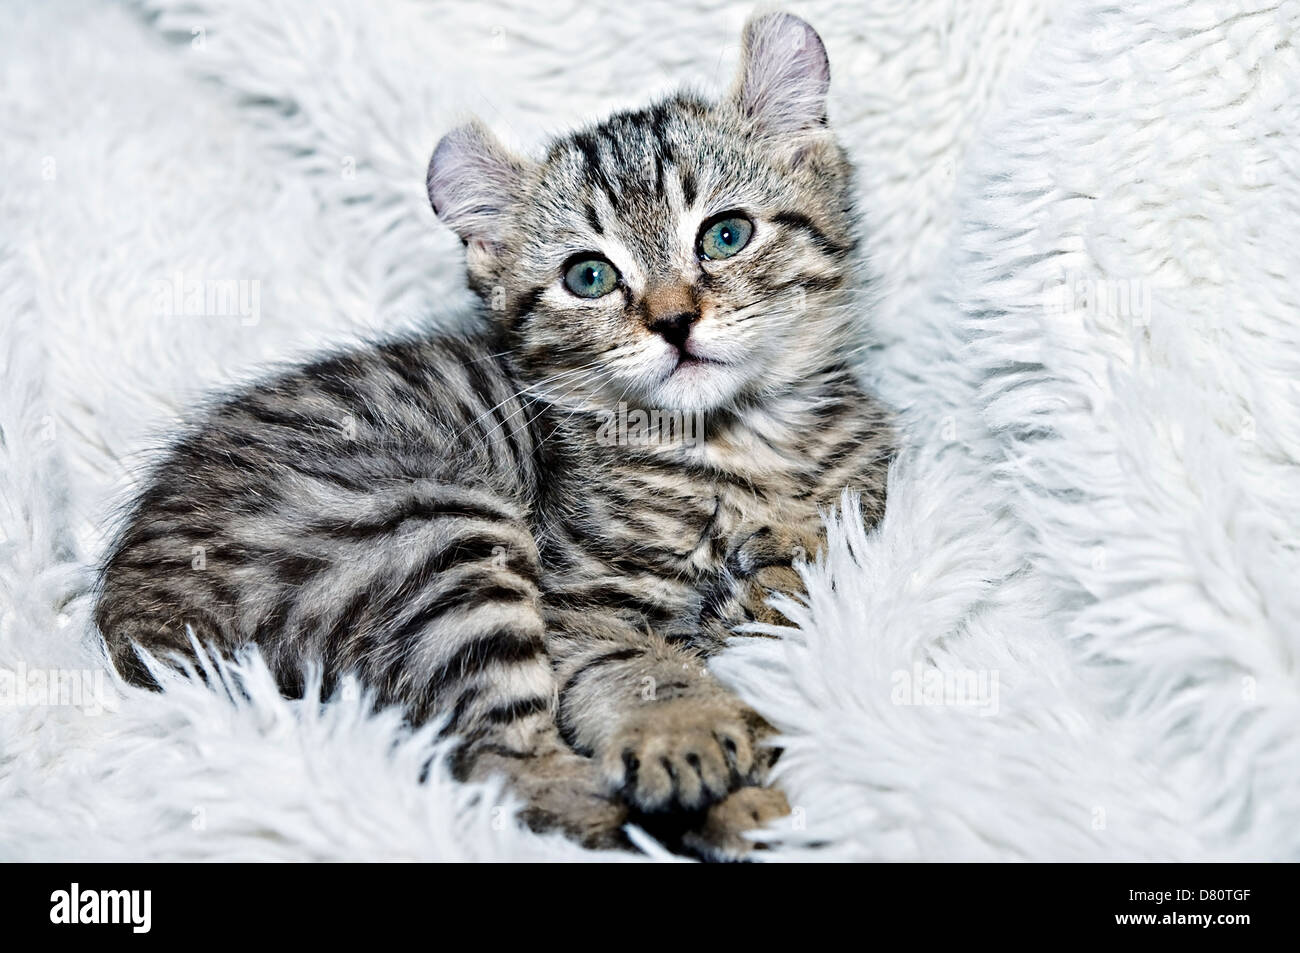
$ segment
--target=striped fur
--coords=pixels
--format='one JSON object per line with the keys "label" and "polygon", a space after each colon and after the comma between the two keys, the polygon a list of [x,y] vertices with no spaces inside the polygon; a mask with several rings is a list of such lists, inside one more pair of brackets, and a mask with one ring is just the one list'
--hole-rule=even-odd
{"label": "striped fur", "polygon": [[[684,95],[558,139],[539,162],[510,155],[477,124],[451,132],[435,152],[428,179],[434,210],[465,240],[470,284],[483,297],[486,329],[480,336],[403,338],[330,357],[254,387],[222,403],[176,443],[139,500],[105,567],[96,617],[119,671],[147,684],[135,645],[158,655],[189,654],[189,631],[223,652],[258,643],[288,692],[300,691],[306,663],[320,664],[329,683],[352,671],[417,722],[441,714],[462,742],[456,768],[467,778],[503,771],[526,799],[536,827],[560,827],[592,844],[617,843],[627,810],[698,817],[697,849],[738,850],[737,828],[782,810],[780,793],[758,789],[772,753],[761,745],[768,726],[709,676],[704,664],[738,622],[770,618],[768,590],[799,591],[793,561],[817,548],[820,510],[849,485],[861,489],[869,522],[880,517],[891,440],[884,415],[849,371],[858,341],[850,305],[856,246],[848,164],[824,120],[828,69],[819,39],[803,21],[777,14],[747,26],[745,62],[734,92],[715,105]],[[701,260],[696,241],[702,222],[738,209],[755,223],[749,245],[729,260]],[[604,255],[621,273],[619,288],[601,299],[580,299],[563,286],[564,263],[586,252]],[[631,441],[609,439],[612,417],[637,411],[692,415],[702,430]],[[689,320],[687,344],[679,347],[655,329],[665,313]]]}

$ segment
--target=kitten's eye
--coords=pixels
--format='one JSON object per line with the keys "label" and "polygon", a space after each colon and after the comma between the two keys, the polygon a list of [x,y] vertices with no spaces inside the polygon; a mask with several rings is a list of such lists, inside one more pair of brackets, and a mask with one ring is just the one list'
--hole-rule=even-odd
{"label": "kitten's eye", "polygon": [[706,224],[702,230],[698,242],[698,253],[700,257],[714,260],[727,258],[733,256],[746,246],[753,232],[753,223],[748,217],[735,213],[725,213]]}
{"label": "kitten's eye", "polygon": [[619,272],[607,259],[586,257],[573,261],[565,267],[564,282],[569,291],[580,297],[592,299],[601,297],[614,290],[619,280]]}

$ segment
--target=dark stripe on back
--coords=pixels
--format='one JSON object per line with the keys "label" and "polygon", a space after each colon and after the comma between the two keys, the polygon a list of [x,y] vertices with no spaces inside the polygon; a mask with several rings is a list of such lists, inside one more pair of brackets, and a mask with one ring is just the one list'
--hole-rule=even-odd
{"label": "dark stripe on back", "polygon": [[512,406],[514,402],[510,399],[513,391],[506,391],[498,386],[500,379],[487,371],[479,361],[467,360],[463,366],[471,385],[484,404],[482,411],[474,414],[474,419],[493,450],[498,448],[500,441],[504,441],[508,452],[508,460],[502,459],[495,453],[493,459],[496,466],[516,466],[519,460],[526,459],[528,454],[520,438],[519,408]]}
{"label": "dark stripe on back", "polygon": [[451,500],[445,501],[416,498],[408,498],[391,508],[390,512],[349,521],[340,519],[318,521],[309,528],[309,532],[335,538],[358,539],[391,532],[407,521],[427,521],[455,518],[497,522],[513,522],[513,514],[465,500]]}

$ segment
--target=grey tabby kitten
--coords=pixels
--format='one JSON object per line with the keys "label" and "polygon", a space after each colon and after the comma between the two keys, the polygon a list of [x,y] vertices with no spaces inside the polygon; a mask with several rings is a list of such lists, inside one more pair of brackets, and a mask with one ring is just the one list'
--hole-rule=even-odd
{"label": "grey tabby kitten", "polygon": [[[160,656],[191,655],[190,633],[221,652],[257,643],[288,693],[302,692],[305,663],[320,665],[329,685],[351,672],[417,722],[439,715],[460,742],[454,770],[463,779],[507,774],[536,828],[560,828],[592,845],[620,844],[627,819],[684,818],[683,843],[709,857],[737,856],[750,846],[742,832],[789,810],[780,792],[762,785],[772,757],[766,722],[708,674],[705,660],[740,622],[781,620],[765,603],[771,590],[802,591],[791,561],[818,548],[819,508],[837,501],[843,487],[860,488],[868,524],[880,518],[891,439],[882,410],[860,389],[848,364],[858,343],[850,290],[856,268],[850,165],[826,123],[829,64],[816,31],[792,15],[753,19],[744,30],[742,72],[732,93],[715,104],[684,94],[555,140],[539,162],[511,154],[477,123],[449,132],[434,152],[426,181],[435,213],[464,240],[470,286],[483,298],[486,330],[480,337],[418,337],[355,349],[259,384],[222,404],[176,443],[141,496],[105,567],[96,618],[119,672],[138,683],[153,683],[134,646]],[[625,424],[653,411],[684,424],[637,436]],[[193,547],[204,547],[205,569],[191,569]]]}

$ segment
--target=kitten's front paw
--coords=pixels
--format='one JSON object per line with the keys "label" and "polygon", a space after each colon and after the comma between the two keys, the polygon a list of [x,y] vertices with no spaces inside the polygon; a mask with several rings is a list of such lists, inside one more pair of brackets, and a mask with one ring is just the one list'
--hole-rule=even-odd
{"label": "kitten's front paw", "polygon": [[748,536],[728,557],[728,569],[739,582],[737,596],[744,613],[744,620],[778,626],[790,626],[792,621],[768,603],[773,592],[801,598],[806,588],[794,564],[812,558],[821,544],[816,532],[806,527],[793,529],[764,527]]}
{"label": "kitten's front paw", "polygon": [[732,793],[725,799],[709,808],[700,829],[686,834],[683,839],[683,845],[706,860],[721,861],[743,860],[752,850],[763,848],[761,842],[745,834],[765,826],[775,819],[789,815],[792,811],[785,796],[779,789],[767,787],[744,787]]}
{"label": "kitten's front paw", "polygon": [[631,712],[624,718],[608,742],[602,758],[602,770],[610,789],[619,792],[628,803],[641,811],[696,810],[714,802],[746,783],[752,783],[767,760],[756,747],[767,726],[760,717],[738,701],[724,696],[717,698],[679,698],[652,703]]}
{"label": "kitten's front paw", "polygon": [[820,524],[808,526],[780,527],[762,527],[744,538],[727,556],[727,567],[735,577],[743,579],[751,578],[766,568],[777,567],[791,568],[794,563],[813,559],[821,545]]}

